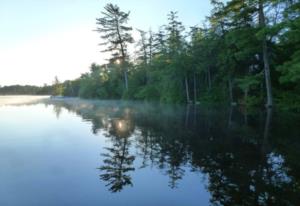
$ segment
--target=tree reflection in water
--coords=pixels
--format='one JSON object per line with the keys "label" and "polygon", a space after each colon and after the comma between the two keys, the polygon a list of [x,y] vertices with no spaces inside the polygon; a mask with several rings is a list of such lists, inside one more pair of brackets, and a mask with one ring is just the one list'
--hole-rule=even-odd
{"label": "tree reflection in water", "polygon": [[[277,113],[272,118],[272,110],[266,111],[265,115],[252,113],[247,113],[247,110],[239,110],[232,108],[227,112],[223,110],[194,107],[183,108],[179,106],[172,107],[159,105],[115,102],[92,103],[85,101],[52,101],[47,104],[53,104],[57,107],[62,107],[79,115],[85,120],[93,122],[92,131],[97,134],[100,130],[105,133],[111,144],[103,155],[104,161],[100,168],[102,180],[106,182],[111,192],[120,192],[125,186],[132,185],[131,172],[148,167],[153,167],[163,171],[163,173],[169,176],[169,186],[173,188],[180,187],[180,180],[184,178],[185,172],[198,172],[206,175],[208,179],[207,188],[211,195],[211,204],[216,205],[300,205],[300,165],[298,159],[300,155],[299,122],[299,117]],[[141,159],[141,165],[136,165],[134,156],[130,152],[133,147],[137,149],[136,157]]]}
{"label": "tree reflection in water", "polygon": [[111,125],[109,128],[109,132],[106,136],[110,138],[112,145],[113,146],[105,148],[107,152],[101,155],[104,157],[103,163],[105,164],[99,168],[102,173],[100,177],[103,181],[108,182],[106,186],[110,187],[110,192],[117,192],[121,191],[124,187],[128,185],[132,185],[131,177],[129,173],[130,172],[135,170],[133,164],[135,157],[129,153],[129,149],[131,144],[130,136],[134,129],[133,125],[131,124],[130,120],[122,119],[116,119],[111,121]]}

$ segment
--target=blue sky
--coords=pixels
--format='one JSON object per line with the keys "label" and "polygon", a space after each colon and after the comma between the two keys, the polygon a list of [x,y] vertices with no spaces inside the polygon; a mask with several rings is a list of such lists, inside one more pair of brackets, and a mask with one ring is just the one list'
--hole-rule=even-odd
{"label": "blue sky", "polygon": [[98,33],[91,31],[96,28],[95,22],[95,18],[100,17],[104,6],[108,3],[118,4],[123,11],[131,11],[130,24],[133,28],[137,28],[147,30],[151,28],[155,31],[159,26],[167,23],[167,14],[171,11],[178,11],[180,19],[186,26],[201,25],[207,15],[209,15],[211,7],[208,0],[97,0],[0,0],[0,26],[1,31],[0,46],[0,85],[23,84],[43,85],[45,83],[50,84],[56,75],[62,80],[71,79],[79,77],[81,73],[87,72],[89,66],[92,62],[105,63],[105,55],[100,53],[101,48],[97,45],[100,41]]}

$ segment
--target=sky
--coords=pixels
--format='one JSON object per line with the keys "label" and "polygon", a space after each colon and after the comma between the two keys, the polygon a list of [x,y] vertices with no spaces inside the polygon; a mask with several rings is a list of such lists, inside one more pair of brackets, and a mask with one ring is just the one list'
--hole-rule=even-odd
{"label": "sky", "polygon": [[24,85],[36,85],[51,84],[56,76],[62,81],[79,77],[83,73],[88,72],[90,64],[94,62],[100,64],[105,63],[106,55],[100,52],[101,51],[99,34],[93,31],[96,27],[96,18],[101,17],[101,12],[107,3],[117,4],[124,11],[131,11],[129,25],[136,29],[151,30],[156,31],[158,27],[167,23],[167,14],[171,11],[178,11],[180,20],[187,26],[202,25],[205,19],[210,13],[211,7],[210,0],[0,0],[0,86],[17,84]]}

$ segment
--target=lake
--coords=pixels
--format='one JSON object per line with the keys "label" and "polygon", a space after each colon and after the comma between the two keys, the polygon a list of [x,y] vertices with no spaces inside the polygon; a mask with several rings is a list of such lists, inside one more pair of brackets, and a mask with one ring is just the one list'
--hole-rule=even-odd
{"label": "lake", "polygon": [[174,106],[151,103],[116,101],[90,101],[71,98],[62,99],[36,98],[28,99],[25,96],[15,101],[15,97],[0,97],[0,166],[0,205],[7,206],[92,206],[96,205],[113,206],[121,205],[140,206],[258,205],[300,205],[300,115],[266,110],[251,111],[240,107]]}

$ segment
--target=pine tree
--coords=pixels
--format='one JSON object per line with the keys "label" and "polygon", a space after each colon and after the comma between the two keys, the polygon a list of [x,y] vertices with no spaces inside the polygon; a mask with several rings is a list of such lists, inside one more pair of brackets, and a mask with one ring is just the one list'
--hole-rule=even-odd
{"label": "pine tree", "polygon": [[104,8],[105,12],[102,12],[103,17],[96,19],[98,27],[96,31],[100,33],[102,38],[105,42],[101,43],[100,45],[108,47],[102,52],[108,52],[112,53],[112,58],[109,60],[119,62],[123,69],[124,78],[125,86],[126,90],[128,90],[128,68],[127,70],[128,64],[129,56],[127,48],[128,48],[128,44],[133,43],[133,39],[131,35],[130,31],[132,31],[132,27],[126,26],[128,22],[130,12],[125,12],[121,11],[119,7],[116,5],[111,4],[107,4]]}
{"label": "pine tree", "polygon": [[137,59],[141,61],[141,62],[143,62],[141,63],[146,65],[149,61],[148,43],[147,36],[147,32],[146,32],[142,30],[138,29],[137,32],[138,30],[140,37],[140,39],[137,43],[137,47],[139,48],[137,52],[138,57]]}

